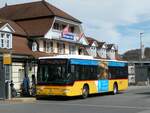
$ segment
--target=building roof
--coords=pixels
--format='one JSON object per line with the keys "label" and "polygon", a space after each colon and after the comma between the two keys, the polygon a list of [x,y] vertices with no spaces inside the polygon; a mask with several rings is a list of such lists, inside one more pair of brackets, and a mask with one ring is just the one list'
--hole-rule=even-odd
{"label": "building roof", "polygon": [[115,45],[113,44],[107,44],[107,48],[108,50],[113,49],[111,48]]}
{"label": "building roof", "polygon": [[39,57],[39,59],[95,59],[91,56],[81,55],[55,55],[57,56],[49,57]]}
{"label": "building roof", "polygon": [[0,19],[0,27],[1,27],[8,23],[14,30],[16,32],[12,33],[16,35],[27,36],[26,32],[17,24],[14,22],[10,20],[2,19]]}
{"label": "building roof", "polygon": [[[38,51],[34,52],[30,49],[32,48],[29,48],[28,43],[28,42],[27,38],[25,38],[18,36],[14,36],[13,39],[13,44],[12,51],[11,49],[12,54],[20,55],[33,56],[31,57],[38,59],[36,58],[47,56],[53,56],[57,54],[51,53],[47,53]],[[6,49],[6,51],[4,48],[2,52],[7,51],[5,52],[10,51]]]}
{"label": "building roof", "polygon": [[54,19],[52,18],[40,18],[38,19],[34,19],[22,21],[18,21],[17,24],[23,28],[26,32],[28,35],[28,36],[33,37],[44,36],[48,31],[51,27]]}
{"label": "building roof", "polygon": [[3,22],[0,18],[0,28],[6,24],[7,23]]}
{"label": "building roof", "polygon": [[99,42],[95,39],[90,37],[86,37],[87,40],[90,46],[92,45],[94,41]]}
{"label": "building roof", "polygon": [[50,4],[44,0],[40,1],[34,2],[19,4],[13,5],[8,5],[0,9],[0,17],[2,17],[8,19],[17,21],[20,20],[29,19],[45,17],[55,17],[53,16],[60,17],[66,19],[68,19],[76,22],[81,23],[78,19],[75,18],[63,11]]}
{"label": "building roof", "polygon": [[101,48],[102,48],[105,43],[106,42],[96,42],[98,43],[98,47]]}
{"label": "building roof", "polygon": [[49,56],[50,57],[58,55],[59,54],[53,53],[48,53],[36,51],[34,52],[32,52],[32,56],[37,59],[40,57],[48,57]]}
{"label": "building roof", "polygon": [[4,48],[0,48],[0,53],[10,53],[11,50]]}
{"label": "building roof", "polygon": [[32,55],[32,51],[28,46],[28,40],[25,38],[24,38],[17,36],[13,36],[13,42],[12,46],[13,44],[12,50],[12,54],[25,55]]}

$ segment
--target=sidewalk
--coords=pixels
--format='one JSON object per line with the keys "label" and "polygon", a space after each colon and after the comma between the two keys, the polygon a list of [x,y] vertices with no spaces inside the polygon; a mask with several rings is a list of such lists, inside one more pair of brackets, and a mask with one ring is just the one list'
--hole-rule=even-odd
{"label": "sidewalk", "polygon": [[130,86],[129,85],[128,90],[141,89],[146,88],[150,88],[150,85],[146,85],[148,86]]}
{"label": "sidewalk", "polygon": [[0,104],[14,104],[17,103],[15,104],[20,103],[35,103],[36,102],[36,98],[32,97],[17,97],[15,98],[8,99],[2,100],[0,100]]}

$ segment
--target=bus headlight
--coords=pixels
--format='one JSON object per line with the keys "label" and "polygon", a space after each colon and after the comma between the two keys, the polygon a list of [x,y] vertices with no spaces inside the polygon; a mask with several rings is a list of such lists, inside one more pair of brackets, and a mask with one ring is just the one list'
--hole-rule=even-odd
{"label": "bus headlight", "polygon": [[66,93],[70,92],[70,90],[68,89],[64,89],[63,92]]}

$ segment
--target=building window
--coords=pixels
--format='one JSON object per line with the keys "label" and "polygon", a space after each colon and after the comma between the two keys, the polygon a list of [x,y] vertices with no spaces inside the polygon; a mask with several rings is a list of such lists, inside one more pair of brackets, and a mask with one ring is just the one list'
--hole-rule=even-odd
{"label": "building window", "polygon": [[6,34],[6,48],[9,48],[10,46],[10,34]]}
{"label": "building window", "polygon": [[76,46],[74,45],[69,45],[69,54],[74,54],[75,56],[76,52]]}
{"label": "building window", "polygon": [[8,48],[6,49],[12,48],[12,38],[11,34],[5,33],[1,33],[0,36],[0,48]]}
{"label": "building window", "polygon": [[74,27],[70,27],[70,32],[73,33],[74,33]]}
{"label": "building window", "polygon": [[53,52],[53,42],[47,41],[46,44],[46,52]]}
{"label": "building window", "polygon": [[4,38],[5,34],[3,33],[1,33],[0,42],[0,47],[3,48],[4,48]]}
{"label": "building window", "polygon": [[37,51],[37,44],[38,43],[34,42],[32,44],[32,51]]}
{"label": "building window", "polygon": [[65,54],[65,44],[63,43],[57,43],[58,53],[61,54]]}
{"label": "building window", "polygon": [[58,23],[54,23],[54,27],[52,27],[56,30],[59,30],[59,24]]}
{"label": "building window", "polygon": [[64,30],[64,28],[68,25],[62,25],[64,24],[60,25],[60,30]]}

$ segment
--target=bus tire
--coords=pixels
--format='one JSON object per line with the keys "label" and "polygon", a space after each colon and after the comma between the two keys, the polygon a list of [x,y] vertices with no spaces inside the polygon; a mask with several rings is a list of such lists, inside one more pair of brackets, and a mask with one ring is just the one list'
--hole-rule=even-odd
{"label": "bus tire", "polygon": [[88,97],[89,93],[89,89],[88,85],[84,85],[82,89],[82,98],[84,99]]}
{"label": "bus tire", "polygon": [[117,83],[114,83],[113,88],[113,95],[117,94],[118,92],[118,87]]}

